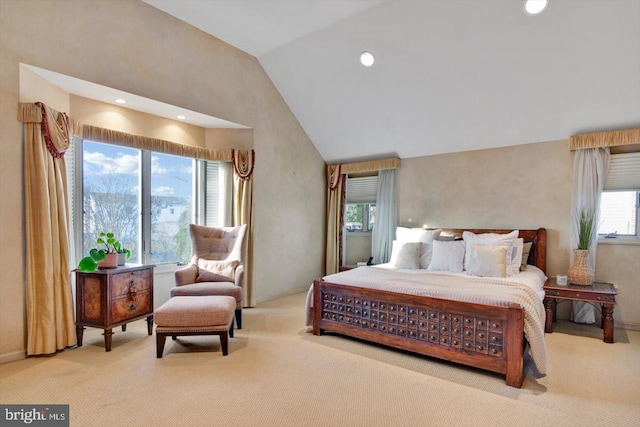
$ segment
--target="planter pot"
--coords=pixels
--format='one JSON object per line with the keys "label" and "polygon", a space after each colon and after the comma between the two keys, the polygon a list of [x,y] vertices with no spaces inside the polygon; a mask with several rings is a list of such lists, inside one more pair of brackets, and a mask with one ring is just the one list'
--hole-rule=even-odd
{"label": "planter pot", "polygon": [[116,253],[110,253],[106,255],[104,260],[99,262],[98,264],[98,268],[105,269],[116,268],[118,264],[118,254]]}
{"label": "planter pot", "polygon": [[118,258],[117,264],[118,266],[122,266],[125,265],[126,261],[126,253],[118,253],[117,260]]}
{"label": "planter pot", "polygon": [[572,265],[567,274],[569,283],[577,285],[591,285],[594,281],[595,276],[593,268],[589,267],[586,263],[586,258],[589,254],[589,250],[583,250],[575,249],[574,251],[576,256],[574,264]]}

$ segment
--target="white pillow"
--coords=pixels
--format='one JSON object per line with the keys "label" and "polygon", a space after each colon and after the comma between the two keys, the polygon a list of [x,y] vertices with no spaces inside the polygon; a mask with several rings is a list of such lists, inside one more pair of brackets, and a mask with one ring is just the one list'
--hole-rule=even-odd
{"label": "white pillow", "polygon": [[423,244],[420,254],[419,264],[419,268],[426,269],[429,265],[432,254],[432,242],[439,237],[442,230],[441,229],[431,230],[426,230],[419,228],[415,228],[397,227],[396,232],[396,240],[400,242],[422,242]]}
{"label": "white pillow", "polygon": [[235,270],[239,263],[237,260],[230,261],[220,260],[207,260],[200,258],[198,260],[198,275],[195,282],[233,282],[235,279]]}
{"label": "white pillow", "polygon": [[[463,232],[462,237],[466,244],[465,258],[464,263],[464,269],[468,271],[470,266],[468,266],[471,256],[472,245],[477,243],[479,244],[494,245],[503,244],[509,246],[505,257],[506,265],[511,265],[511,248],[519,234],[519,230],[515,230],[506,234],[497,234],[493,233],[477,234],[467,231]],[[508,276],[514,275],[513,274],[510,267],[507,272]]]}
{"label": "white pillow", "polygon": [[517,238],[514,243],[512,247],[511,258],[511,266],[512,274],[515,275],[519,273],[520,271],[523,256],[524,242],[523,238]]}
{"label": "white pillow", "polygon": [[419,258],[421,247],[424,245],[420,242],[401,242],[394,240],[392,244],[392,251],[390,261],[391,267],[406,269],[419,269]]}
{"label": "white pillow", "polygon": [[507,263],[507,254],[509,250],[509,245],[495,245],[473,244],[471,250],[471,256],[469,262],[468,274],[483,277],[507,277],[507,271],[511,269],[511,265]]}
{"label": "white pillow", "polygon": [[445,241],[433,240],[433,251],[428,270],[459,272],[463,271],[463,263],[465,255],[465,243],[462,241]]}

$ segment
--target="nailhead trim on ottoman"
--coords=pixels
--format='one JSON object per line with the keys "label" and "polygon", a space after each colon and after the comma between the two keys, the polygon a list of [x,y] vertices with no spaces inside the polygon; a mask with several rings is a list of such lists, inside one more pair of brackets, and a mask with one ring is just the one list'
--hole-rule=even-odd
{"label": "nailhead trim on ottoman", "polygon": [[228,296],[180,296],[171,298],[154,312],[154,320],[156,324],[157,358],[162,358],[166,336],[171,336],[174,340],[177,336],[198,335],[220,335],[222,352],[225,357],[228,353],[228,336],[233,337],[233,321],[236,304],[235,298]]}

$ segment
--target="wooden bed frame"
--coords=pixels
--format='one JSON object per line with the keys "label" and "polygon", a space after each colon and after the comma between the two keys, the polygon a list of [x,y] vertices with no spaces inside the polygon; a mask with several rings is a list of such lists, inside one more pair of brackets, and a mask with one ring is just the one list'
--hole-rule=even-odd
{"label": "wooden bed frame", "polygon": [[[524,330],[524,308],[515,303],[508,307],[485,305],[334,284],[319,279],[314,281],[313,320],[313,333],[318,336],[326,332],[333,332],[361,339],[506,375],[506,385],[520,388],[523,380]],[[525,242],[534,242],[527,261],[546,272],[546,229],[542,228],[535,230],[520,230],[519,235]],[[486,233],[496,233],[505,234],[513,230],[466,229],[477,234]],[[464,229],[443,229],[442,234],[455,234],[459,239]]]}

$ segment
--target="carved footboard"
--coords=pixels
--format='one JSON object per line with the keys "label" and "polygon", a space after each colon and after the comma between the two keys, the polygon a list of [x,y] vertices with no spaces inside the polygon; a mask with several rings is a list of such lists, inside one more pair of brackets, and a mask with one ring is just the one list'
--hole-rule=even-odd
{"label": "carved footboard", "polygon": [[313,334],[320,335],[326,330],[417,353],[463,364],[506,375],[506,382],[509,386],[521,387],[523,378],[524,332],[524,310],[517,304],[507,307],[493,306],[439,299],[350,286],[338,285],[316,280],[314,284],[313,323]]}

